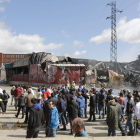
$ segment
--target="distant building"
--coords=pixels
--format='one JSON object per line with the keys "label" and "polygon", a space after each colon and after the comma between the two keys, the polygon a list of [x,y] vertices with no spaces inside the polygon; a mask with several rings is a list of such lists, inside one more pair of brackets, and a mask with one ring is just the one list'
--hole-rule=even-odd
{"label": "distant building", "polygon": [[29,54],[6,54],[0,53],[0,68],[2,66],[2,62],[5,66],[6,63],[12,63],[19,60],[31,55],[31,53]]}

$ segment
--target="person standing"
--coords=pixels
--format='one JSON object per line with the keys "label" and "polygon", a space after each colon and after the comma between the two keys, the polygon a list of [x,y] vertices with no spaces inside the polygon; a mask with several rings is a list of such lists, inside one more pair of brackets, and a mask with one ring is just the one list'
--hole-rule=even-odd
{"label": "person standing", "polygon": [[33,98],[32,97],[31,101],[33,105],[30,110],[28,123],[27,130],[27,134],[26,138],[37,138],[41,127],[42,123],[44,119],[44,115],[43,110],[41,107],[40,103],[38,103],[37,99]]}
{"label": "person standing", "polygon": [[91,121],[93,115],[93,121],[96,121],[95,115],[96,103],[96,94],[95,96],[91,90],[90,93],[90,104],[89,102],[90,110],[90,119],[89,117],[88,121]]}
{"label": "person standing", "polygon": [[139,97],[135,97],[134,99],[135,105],[134,111],[135,117],[134,115],[135,120],[134,125],[135,123],[134,128],[135,129],[134,133],[135,131],[134,135],[137,136],[140,129],[140,102]]}
{"label": "person standing", "polygon": [[15,98],[15,110],[17,110],[18,98],[20,96],[20,92],[23,91],[19,89],[18,86],[15,86],[16,88],[13,93],[13,94]]}
{"label": "person standing", "polygon": [[123,123],[125,121],[124,114],[125,105],[124,100],[124,96],[123,92],[120,92],[119,104],[121,105],[121,109],[122,111],[121,116]]}
{"label": "person standing", "polygon": [[[102,116],[103,119],[105,115],[104,113],[105,112],[104,109],[105,96],[102,89],[100,91],[98,103],[99,109],[99,118],[100,120]],[[101,112],[102,110],[102,114],[101,116]]]}
{"label": "person standing", "polygon": [[85,86],[82,91],[82,95],[85,99],[85,106],[84,110],[85,118],[87,118],[87,101],[89,98],[86,91]]}
{"label": "person standing", "polygon": [[64,128],[60,130],[66,130],[66,125],[64,115],[66,109],[64,100],[62,98],[62,94],[59,94],[58,97],[58,103],[57,107],[59,115],[59,117],[62,121],[63,127]]}
{"label": "person standing", "polygon": [[28,113],[33,104],[31,101],[32,98],[34,98],[34,95],[31,94],[31,90],[29,88],[28,90],[28,96],[27,94],[25,98],[26,112],[26,117],[24,123],[27,123],[28,121]]}
{"label": "person standing", "polygon": [[3,96],[1,92],[0,94],[0,107],[2,110],[2,114],[6,113],[5,112],[5,108],[3,102]]}
{"label": "person standing", "polygon": [[118,111],[118,126],[122,133],[122,136],[126,136],[126,135],[121,123],[121,119],[122,115],[120,114],[122,114],[122,110],[121,105],[117,102],[117,98],[115,96],[115,102],[117,103]]}
{"label": "person standing", "polygon": [[76,100],[78,107],[78,117],[82,118],[83,119],[84,110],[85,106],[85,100],[83,96],[82,97],[80,90],[77,94],[77,99]]}
{"label": "person standing", "polygon": [[54,106],[54,101],[52,100],[50,100],[48,104],[49,110],[50,108],[48,115],[48,120],[46,121],[48,121],[46,129],[46,133],[47,131],[46,137],[56,137],[56,130],[58,127],[59,122],[59,118],[58,111],[55,105]]}
{"label": "person standing", "polygon": [[39,104],[42,97],[42,93],[40,89],[38,89],[38,92],[36,94],[36,98],[38,102]]}
{"label": "person standing", "polygon": [[17,115],[14,116],[17,118],[18,118],[21,108],[22,110],[22,118],[21,116],[22,120],[24,118],[24,114],[25,102],[24,103],[25,97],[23,91],[22,93],[21,91],[20,96],[18,99],[18,110]]}
{"label": "person standing", "polygon": [[70,96],[70,100],[68,104],[67,109],[69,115],[69,119],[71,128],[71,132],[70,135],[73,134],[72,125],[74,119],[78,117],[78,106],[76,102],[75,100],[74,102],[74,99],[72,95]]}
{"label": "person standing", "polygon": [[45,92],[43,93],[47,96],[45,97],[48,98],[48,96],[50,93],[48,90],[48,88],[45,88]]}
{"label": "person standing", "polygon": [[3,90],[3,102],[5,110],[5,112],[6,112],[8,100],[10,97],[6,92],[6,90]]}
{"label": "person standing", "polygon": [[129,129],[128,135],[131,136],[135,135],[134,134],[133,122],[134,110],[134,101],[132,100],[131,99],[132,96],[131,93],[127,94],[127,101],[128,99],[126,111],[127,113],[127,118]]}
{"label": "person standing", "polygon": [[14,93],[13,95],[15,88],[15,86],[13,86],[11,90],[11,106],[13,104],[14,98]]}
{"label": "person standing", "polygon": [[108,127],[108,136],[117,136],[116,131],[118,128],[118,109],[117,104],[114,100],[112,95],[109,95],[108,97],[107,112],[107,116],[106,120]]}

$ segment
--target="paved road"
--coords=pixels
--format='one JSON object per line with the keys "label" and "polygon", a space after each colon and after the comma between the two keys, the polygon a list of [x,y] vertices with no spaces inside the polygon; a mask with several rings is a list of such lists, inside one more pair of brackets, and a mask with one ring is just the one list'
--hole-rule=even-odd
{"label": "paved road", "polygon": [[[2,139],[6,137],[9,139],[10,138],[25,138],[26,136],[26,126],[22,126],[17,125],[17,122],[22,123],[23,123],[24,119],[19,119],[21,118],[21,114],[20,113],[19,118],[15,118],[16,111],[15,110],[13,105],[10,105],[11,101],[11,99],[9,99],[7,111],[5,115],[0,114],[0,138]],[[107,135],[108,128],[106,124],[105,119],[97,119],[97,121],[95,122],[86,122],[87,119],[84,119],[87,133],[91,136],[96,137],[106,137]],[[65,137],[63,136],[74,137],[69,135],[70,131],[70,127],[68,124],[67,129],[67,131],[57,131],[57,137]],[[43,125],[39,134],[39,138],[44,138],[45,136],[45,129]],[[10,91],[11,87],[7,85],[1,85],[0,88],[4,89],[8,92],[6,93],[10,93]],[[120,136],[121,136],[121,132],[119,131],[117,131],[117,135]],[[96,119],[97,118],[100,116],[96,115]],[[89,111],[89,108],[88,109]],[[89,117],[89,114],[88,115]]]}

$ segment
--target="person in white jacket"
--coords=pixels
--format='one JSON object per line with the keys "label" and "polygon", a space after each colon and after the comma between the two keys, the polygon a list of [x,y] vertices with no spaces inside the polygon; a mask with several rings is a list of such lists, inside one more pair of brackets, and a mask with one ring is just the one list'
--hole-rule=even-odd
{"label": "person in white jacket", "polygon": [[135,116],[134,117],[135,121],[134,128],[135,132],[134,130],[134,135],[138,135],[138,133],[140,129],[140,102],[139,97],[135,97],[134,100],[135,104],[134,111]]}

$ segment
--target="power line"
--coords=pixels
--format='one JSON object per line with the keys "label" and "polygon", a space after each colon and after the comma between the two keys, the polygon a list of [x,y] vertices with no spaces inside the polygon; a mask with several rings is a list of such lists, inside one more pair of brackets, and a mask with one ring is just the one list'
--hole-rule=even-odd
{"label": "power line", "polygon": [[134,4],[137,0],[134,1],[129,5],[125,8],[124,8],[123,12],[124,11]]}
{"label": "power line", "polygon": [[93,29],[95,29],[99,21],[103,15],[104,11],[105,13],[106,8],[107,7],[105,7],[102,12],[100,16],[99,17],[99,18],[96,23]]}
{"label": "power line", "polygon": [[117,7],[120,8],[121,6],[122,5],[125,3],[126,3],[127,0],[125,0]]}

